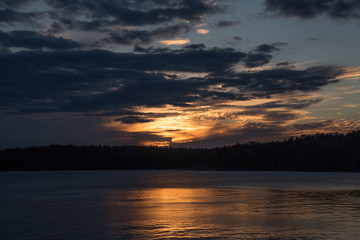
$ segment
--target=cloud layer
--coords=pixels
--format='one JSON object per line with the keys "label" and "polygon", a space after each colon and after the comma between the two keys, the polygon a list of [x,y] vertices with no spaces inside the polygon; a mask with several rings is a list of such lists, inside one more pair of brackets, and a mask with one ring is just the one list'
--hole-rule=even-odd
{"label": "cloud layer", "polygon": [[[114,0],[93,1],[89,0],[58,1],[52,0],[2,0],[0,4],[0,123],[18,130],[18,125],[44,127],[39,133],[45,139],[49,138],[51,126],[80,129],[84,121],[84,130],[101,135],[101,142],[127,144],[190,145],[204,146],[230,144],[250,138],[266,140],[266,136],[284,137],[302,131],[312,131],[317,127],[325,130],[340,123],[333,121],[326,122],[309,118],[307,109],[326,100],[326,98],[315,94],[324,87],[339,82],[347,71],[342,66],[322,65],[307,67],[297,67],[290,61],[276,61],[277,56],[289,45],[285,42],[250,42],[251,47],[240,50],[232,47],[208,47],[203,43],[192,44],[192,38],[211,38],[214,30],[222,31],[237,25],[239,21],[221,20],[221,15],[226,9],[219,2],[211,0],[170,0],[166,1]],[[357,18],[358,1],[314,1],[297,1],[265,0],[266,11],[276,16],[311,18],[321,15],[344,19]],[[228,37],[239,44],[243,42],[241,36]],[[61,141],[66,138],[58,131],[54,131]],[[215,15],[215,20],[205,23],[204,19]],[[88,134],[79,134],[83,136],[79,141],[90,139]],[[13,135],[16,140],[20,138],[18,133]],[[66,132],[71,139],[71,129]],[[35,130],[28,130],[33,135]]]}
{"label": "cloud layer", "polygon": [[360,0],[265,0],[266,11],[270,12],[277,16],[294,17],[305,19],[308,19],[320,16],[325,16],[336,19],[360,19]]}

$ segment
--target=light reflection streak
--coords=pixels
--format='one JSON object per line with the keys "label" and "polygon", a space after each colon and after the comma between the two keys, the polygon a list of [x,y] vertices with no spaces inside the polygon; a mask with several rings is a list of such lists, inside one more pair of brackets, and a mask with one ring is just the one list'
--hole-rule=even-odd
{"label": "light reflection streak", "polygon": [[[149,188],[113,192],[104,200],[104,204],[108,207],[107,216],[109,224],[109,235],[111,239],[117,239],[126,236],[132,239],[171,239],[175,238],[198,239],[206,238],[219,239],[268,239],[272,238],[281,239],[292,239],[296,236],[306,239],[332,239],[337,237],[339,233],[350,238],[355,235],[351,230],[360,224],[343,223],[337,219],[344,219],[359,218],[356,213],[359,209],[355,200],[359,198],[359,191],[332,191],[309,189],[288,190],[276,189],[267,189],[250,187],[247,188]],[[339,230],[350,229],[348,233]]]}
{"label": "light reflection streak", "polygon": [[[260,213],[251,209],[250,203],[252,198],[261,198],[265,192],[251,192],[244,190],[203,189],[181,188],[155,188],[149,189],[135,190],[125,194],[121,193],[114,193],[106,200],[110,210],[108,213],[112,229],[123,229],[123,217],[128,218],[121,209],[125,208],[131,212],[131,219],[130,225],[134,224],[140,228],[138,231],[132,233],[134,238],[141,239],[185,238],[206,238],[238,235],[249,236],[251,229],[242,229],[241,224],[248,221],[253,222],[252,218]],[[120,232],[113,232],[109,235],[116,236],[122,235]],[[252,235],[262,236],[265,234],[261,232]],[[233,227],[229,227],[232,223]]]}

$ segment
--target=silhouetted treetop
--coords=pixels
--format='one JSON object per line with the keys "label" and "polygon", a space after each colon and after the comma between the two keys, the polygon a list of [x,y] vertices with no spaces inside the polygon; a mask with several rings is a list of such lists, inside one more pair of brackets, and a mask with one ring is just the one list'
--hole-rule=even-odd
{"label": "silhouetted treetop", "polygon": [[269,170],[304,171],[360,171],[360,130],[344,134],[326,134],[306,135],[298,137],[293,137],[283,141],[263,143],[252,142],[208,149],[204,148],[186,148],[131,146],[96,146],[54,145],[24,148],[5,149],[0,151],[0,170],[84,170],[107,169],[182,169],[205,170]]}

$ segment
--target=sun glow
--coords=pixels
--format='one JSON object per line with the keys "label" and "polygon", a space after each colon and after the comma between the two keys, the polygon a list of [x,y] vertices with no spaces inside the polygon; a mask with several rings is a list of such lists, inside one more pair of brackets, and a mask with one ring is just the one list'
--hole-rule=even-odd
{"label": "sun glow", "polygon": [[[136,107],[131,110],[145,117],[147,121],[142,121],[131,123],[125,123],[117,121],[108,121],[106,125],[124,132],[136,134],[137,133],[147,133],[159,137],[156,139],[143,139],[138,143],[142,145],[168,146],[174,144],[180,144],[203,140],[211,136],[226,136],[242,129],[249,124],[278,122],[278,124],[284,125],[292,123],[300,119],[308,119],[306,111],[293,110],[289,112],[289,109],[279,108],[254,110],[249,110],[249,108],[270,102],[268,98],[249,101],[229,101],[225,103],[215,103],[211,105],[206,105],[193,103],[193,106],[187,108],[168,105],[161,107],[146,107],[142,106]],[[297,118],[290,118],[297,115]],[[285,119],[281,119],[283,115]]]}

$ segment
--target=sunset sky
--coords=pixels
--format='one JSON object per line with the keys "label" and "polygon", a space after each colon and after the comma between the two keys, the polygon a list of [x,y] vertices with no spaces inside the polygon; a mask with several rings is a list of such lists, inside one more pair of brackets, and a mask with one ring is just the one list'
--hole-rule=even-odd
{"label": "sunset sky", "polygon": [[180,146],[193,147],[213,147],[253,141],[266,141],[279,140],[292,136],[322,132],[345,132],[360,129],[360,0],[126,0],[0,0],[0,148],[21,147],[55,144],[87,144]]}

